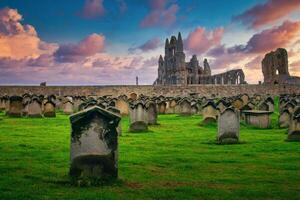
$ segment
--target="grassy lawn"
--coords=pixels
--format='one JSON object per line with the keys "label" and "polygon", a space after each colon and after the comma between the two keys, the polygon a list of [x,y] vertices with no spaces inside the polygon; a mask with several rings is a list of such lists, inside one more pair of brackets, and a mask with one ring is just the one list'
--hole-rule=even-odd
{"label": "grassy lawn", "polygon": [[150,127],[150,133],[128,133],[128,118],[122,118],[123,135],[119,139],[119,180],[113,183],[99,187],[78,187],[71,185],[68,175],[69,165],[70,127],[68,116],[58,114],[56,118],[50,119],[7,118],[2,112],[0,116],[0,200],[17,199],[178,199],[182,200],[189,199],[300,199],[300,144],[296,142],[285,142],[287,129],[278,129],[276,123],[278,114],[276,111],[273,115],[273,128],[264,130],[258,129],[241,124],[240,136],[241,144],[231,145],[217,145],[215,141],[217,130],[217,125],[198,126],[202,116],[180,117],[173,115],[159,115],[159,125]]}

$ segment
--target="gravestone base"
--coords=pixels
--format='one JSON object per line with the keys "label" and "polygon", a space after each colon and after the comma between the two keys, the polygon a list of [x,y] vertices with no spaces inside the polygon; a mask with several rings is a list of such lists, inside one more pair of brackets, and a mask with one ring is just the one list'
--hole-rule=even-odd
{"label": "gravestone base", "polygon": [[228,133],[225,135],[223,135],[223,137],[217,139],[219,144],[235,144],[239,143],[239,139],[237,138],[235,133]]}
{"label": "gravestone base", "polygon": [[44,113],[44,117],[56,117],[56,113],[54,112],[46,112],[48,113]]}
{"label": "gravestone base", "polygon": [[137,121],[131,124],[129,129],[131,133],[132,132],[143,132],[148,131],[148,126],[145,122],[141,121]]}
{"label": "gravestone base", "polygon": [[44,117],[40,114],[28,114],[27,116],[30,118],[41,118]]}
{"label": "gravestone base", "polygon": [[288,133],[287,141],[300,141],[300,131],[293,131],[291,132]]}
{"label": "gravestone base", "polygon": [[93,180],[97,179],[100,180],[110,180],[113,178],[117,179],[118,175],[118,169],[116,168],[115,161],[112,155],[110,154],[108,155],[87,155],[76,157],[72,162],[70,170],[70,176],[71,176],[77,180],[83,179],[86,180],[88,179]]}

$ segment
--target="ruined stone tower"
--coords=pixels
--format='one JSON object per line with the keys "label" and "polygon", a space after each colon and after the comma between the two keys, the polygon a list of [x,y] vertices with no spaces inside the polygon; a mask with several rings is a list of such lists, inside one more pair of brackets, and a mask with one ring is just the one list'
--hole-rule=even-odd
{"label": "ruined stone tower", "polygon": [[203,67],[200,66],[196,55],[193,55],[189,62],[185,62],[185,54],[183,50],[183,42],[182,37],[179,31],[177,39],[175,36],[171,36],[170,41],[167,37],[165,44],[165,55],[164,57],[160,55],[158,62],[158,77],[154,83],[156,85],[176,85],[199,84],[245,84],[243,71],[241,70],[235,70],[229,71],[225,73],[212,76],[210,66],[206,58],[205,60],[204,58]]}

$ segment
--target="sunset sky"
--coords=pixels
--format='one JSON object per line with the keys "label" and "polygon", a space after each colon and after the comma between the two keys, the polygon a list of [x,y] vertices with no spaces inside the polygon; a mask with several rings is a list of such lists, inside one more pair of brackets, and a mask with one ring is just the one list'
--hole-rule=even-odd
{"label": "sunset sky", "polygon": [[152,84],[157,76],[157,63],[159,55],[164,53],[164,42],[166,38],[181,32],[183,38],[187,61],[196,53],[201,64],[204,58],[208,58],[213,74],[236,68],[243,68],[248,83],[256,83],[262,79],[261,66],[261,61],[265,53],[281,47],[288,49],[290,70],[291,75],[300,76],[300,0],[162,0],[15,0],[0,0],[0,84],[38,84],[46,80],[49,85],[98,85],[135,84],[135,77],[138,76],[140,84]]}

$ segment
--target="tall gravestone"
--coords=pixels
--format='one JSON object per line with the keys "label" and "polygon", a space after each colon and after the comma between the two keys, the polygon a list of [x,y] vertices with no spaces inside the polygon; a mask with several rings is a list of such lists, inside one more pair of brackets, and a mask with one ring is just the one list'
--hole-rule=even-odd
{"label": "tall gravestone", "polygon": [[237,143],[239,140],[239,131],[240,127],[239,112],[235,110],[236,109],[229,107],[231,108],[227,108],[222,112],[221,112],[218,118],[218,133],[217,138],[218,142],[223,143]]}
{"label": "tall gravestone", "polygon": [[118,134],[116,128],[118,125],[120,120],[120,116],[96,106],[84,110],[70,116],[71,128],[71,141],[70,158],[71,162],[70,171],[71,176],[77,179],[93,178],[102,179],[118,178]]}

